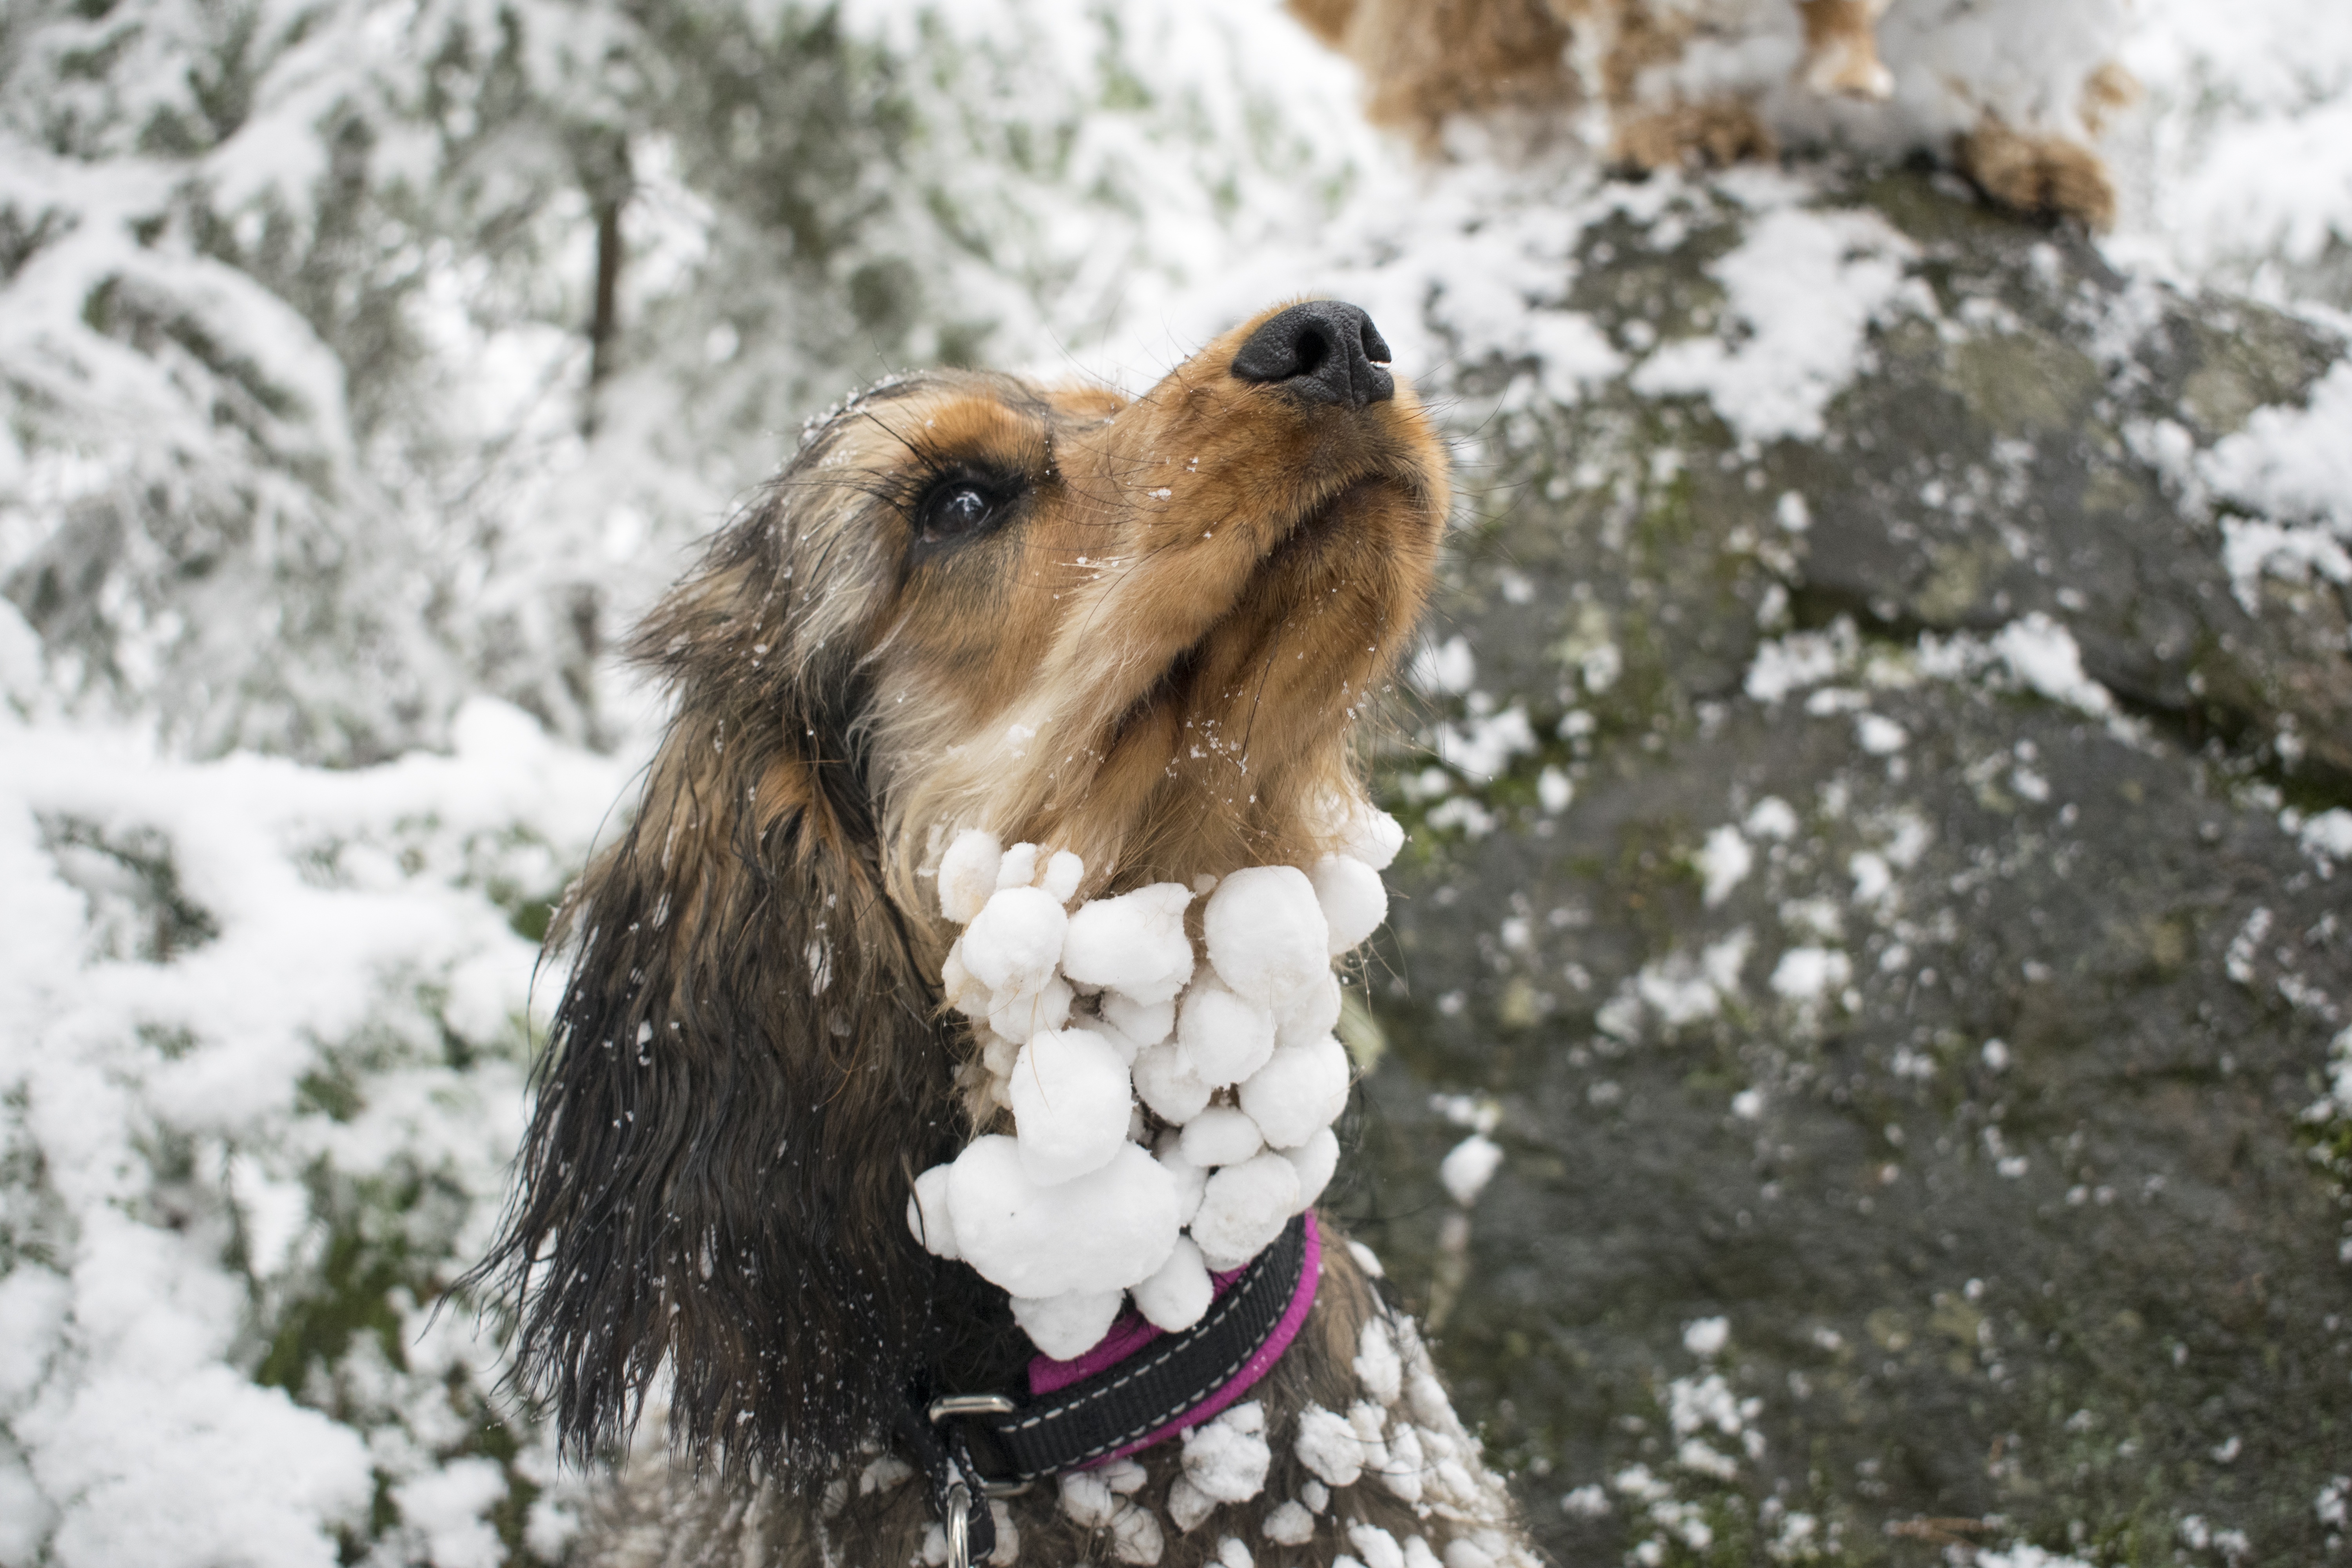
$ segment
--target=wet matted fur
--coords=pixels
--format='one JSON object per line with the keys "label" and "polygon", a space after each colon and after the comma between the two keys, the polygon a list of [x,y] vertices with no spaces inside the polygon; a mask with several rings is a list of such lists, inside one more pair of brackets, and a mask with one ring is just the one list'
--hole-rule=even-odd
{"label": "wet matted fur", "polygon": [[[1334,805],[1360,798],[1352,742],[1421,611],[1449,500],[1445,453],[1408,386],[1360,408],[1231,374],[1235,351],[1272,311],[1213,342],[1139,398],[947,371],[886,383],[837,411],[642,626],[632,649],[672,690],[677,709],[630,823],[572,890],[550,943],[572,956],[505,1233],[483,1270],[518,1313],[520,1383],[548,1404],[572,1456],[609,1458],[648,1427],[573,1555],[583,1562],[906,1563],[939,1548],[929,1497],[880,1445],[908,1384],[928,1372],[945,1391],[1016,1387],[1030,1352],[1000,1290],[916,1245],[905,1218],[912,1181],[991,1122],[970,1027],[942,1006],[936,978],[950,938],[926,869],[951,829],[973,826],[1083,857],[1089,897],[1257,864],[1307,865],[1338,846]],[[1182,1526],[1167,1510],[1181,1449],[1170,1442],[1140,1456],[1148,1477],[1109,1524],[1074,1520],[1050,1484],[1010,1504],[1005,1547],[1030,1563],[1233,1561],[1231,1538],[1265,1563],[1330,1562],[1367,1525],[1472,1568],[1517,1555],[1502,1490],[1452,1415],[1408,1321],[1390,1311],[1335,1231],[1312,1318],[1258,1390],[1276,1460],[1264,1494]],[[1266,1511],[1311,1491],[1292,1439],[1309,1402],[1340,1413],[1369,1398],[1405,1412],[1391,1468],[1332,1496],[1300,1544],[1264,1537]]]}

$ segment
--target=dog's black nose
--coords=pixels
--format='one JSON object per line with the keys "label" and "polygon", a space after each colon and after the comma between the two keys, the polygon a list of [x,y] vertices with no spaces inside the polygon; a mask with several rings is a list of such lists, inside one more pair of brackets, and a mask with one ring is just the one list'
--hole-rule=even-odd
{"label": "dog's black nose", "polygon": [[1307,401],[1342,404],[1357,408],[1394,397],[1395,378],[1373,362],[1387,363],[1391,352],[1364,310],[1342,301],[1305,302],[1278,312],[1250,335],[1232,361],[1231,374],[1242,381],[1276,384]]}

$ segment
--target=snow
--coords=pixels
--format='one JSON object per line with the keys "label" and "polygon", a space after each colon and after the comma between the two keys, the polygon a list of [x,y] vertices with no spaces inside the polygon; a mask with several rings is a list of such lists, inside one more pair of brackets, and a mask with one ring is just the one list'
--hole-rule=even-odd
{"label": "snow", "polygon": [[2020,683],[2042,695],[2092,715],[2104,717],[2116,711],[2111,694],[2084,672],[2079,647],[2065,626],[2037,612],[2008,624],[1991,640],[1991,647]]}
{"label": "snow", "polygon": [[1475,1202],[1500,1165],[1503,1155],[1501,1148],[1482,1133],[1474,1133],[1455,1145],[1440,1162],[1439,1175],[1441,1183],[1457,1204],[1466,1207]]}
{"label": "snow", "polygon": [[1308,1405],[1300,1414],[1293,1449],[1302,1465],[1327,1485],[1338,1489],[1354,1485],[1361,1477],[1364,1457],[1363,1444],[1346,1417],[1318,1405]]}
{"label": "snow", "polygon": [[1308,877],[1294,867],[1249,867],[1225,876],[1207,900],[1202,921],[1207,955],[1219,978],[1235,993],[1270,1009],[1280,1009],[1329,973],[1329,930]]}
{"label": "snow", "polygon": [[1242,1085],[1238,1098],[1241,1108],[1256,1122],[1270,1146],[1277,1150],[1297,1148],[1335,1121],[1346,1100],[1350,1068],[1345,1049],[1334,1037],[1327,1036],[1313,1045],[1278,1047],[1265,1067]]}
{"label": "snow", "polygon": [[[952,1162],[919,1174],[907,1211],[910,1231],[939,1257],[964,1261],[1016,1299],[1015,1319],[1041,1351],[1065,1360],[1106,1332],[1131,1290],[1138,1310],[1164,1328],[1194,1322],[1210,1300],[1207,1271],[1238,1268],[1328,1185],[1339,1156],[1331,1124],[1344,1109],[1350,1074],[1345,1049],[1330,1033],[1342,1009],[1335,946],[1324,899],[1367,934],[1386,909],[1377,870],[1343,855],[1318,859],[1316,879],[1289,866],[1242,868],[1195,890],[1166,882],[1065,907],[1086,883],[1079,857],[971,828],[950,836],[935,867],[943,908],[972,911],[941,963],[942,989],[971,1023],[986,1077],[982,1102],[1012,1112],[1013,1134],[983,1133]],[[1403,837],[1392,820],[1359,801],[1332,806],[1345,841],[1390,858]],[[1184,919],[1194,897],[1205,896],[1202,941],[1212,963],[1198,965]],[[1234,974],[1257,995],[1235,992]]]}
{"label": "snow", "polygon": [[937,873],[941,909],[945,917],[961,926],[974,921],[995,889],[997,870],[1003,858],[1003,847],[995,836],[982,829],[966,829],[957,835],[940,859]]}
{"label": "snow", "polygon": [[1188,1237],[1180,1237],[1166,1263],[1148,1279],[1133,1288],[1132,1295],[1138,1310],[1155,1326],[1171,1332],[1181,1331],[1198,1321],[1213,1299],[1213,1284],[1198,1246]]}
{"label": "snow", "polygon": [[[439,47],[463,12],[327,2],[262,20],[150,0],[104,51],[82,48],[71,8],[28,12],[0,95],[0,201],[26,222],[0,291],[0,1133],[39,1240],[0,1279],[0,1556],[11,1561],[322,1563],[352,1548],[377,1561],[481,1561],[496,1492],[471,1435],[497,1422],[520,1447],[504,1483],[541,1486],[530,1542],[556,1557],[575,1507],[530,1419],[485,1400],[504,1363],[458,1300],[424,1329],[435,1292],[485,1244],[521,1120],[536,931],[643,756],[658,705],[582,635],[583,613],[610,638],[781,455],[775,434],[881,365],[929,363],[989,321],[988,359],[1133,384],[1266,299],[1329,290],[1370,307],[1405,366],[1529,363],[1510,397],[1576,401],[1629,365],[1639,387],[1703,399],[1744,442],[1803,437],[1868,358],[1870,331],[1909,310],[1905,242],[1874,219],[1819,211],[1801,171],[1622,186],[1552,161],[1409,170],[1361,124],[1352,74],[1260,0],[1117,7],[853,0],[845,33],[890,52],[912,136],[890,142],[854,92],[832,127],[841,167],[891,170],[814,215],[840,246],[812,265],[764,216],[697,179],[748,121],[633,135],[622,353],[583,434],[593,215],[548,131],[585,101],[638,130],[603,62],[631,58],[690,81],[698,65],[608,6],[511,6],[517,60]],[[1895,97],[1885,137],[1940,142],[1988,103],[2023,123],[2068,121],[2083,71],[2117,49],[2149,97],[2105,142],[2126,196],[2111,258],[2311,310],[2303,291],[2352,230],[2352,12],[2308,0],[2146,0],[2127,28],[2116,5],[1896,5],[1882,32]],[[1022,891],[945,973],[1010,1104],[1022,1052],[1090,1033],[1179,1135],[1107,1163],[1157,1163],[1175,1215],[1161,1278],[1212,1171],[1181,1159],[1186,1122],[1238,1108],[1290,1163],[1303,1202],[1328,1181],[1348,1076],[1328,960],[1378,910],[1359,870],[1306,870],[1324,934],[1236,989],[1276,1016],[1276,1051],[1221,1098],[1169,1037],[1196,962],[1174,884],[1084,936],[1104,900],[1069,910],[1057,953],[1040,947],[1084,869],[1048,845],[1019,859],[978,827],[944,846],[936,896],[958,925]],[[2347,581],[2352,372],[2338,366],[2298,405],[2260,409],[2203,452],[2180,430],[2174,470],[2252,611],[2266,580]],[[1594,221],[1721,199],[1745,216],[1739,241],[1712,265],[1721,315],[1662,345],[1613,345],[1562,299]],[[322,1291],[327,1252],[392,1234],[408,1249],[383,1310],[406,1351],[395,1366],[368,1337],[264,1385],[263,1353]],[[1944,651],[2095,717],[2113,712],[2063,625],[2035,616]],[[1691,57],[1693,79],[1757,83],[1791,149],[1823,124],[1865,144],[1864,115],[1789,88],[1786,16],[1735,47]],[[1750,693],[1775,701],[1853,665],[1833,632],[1771,641],[1747,673]],[[1534,740],[1508,707],[1456,725],[1455,761],[1480,775],[1513,765]],[[1318,846],[1382,870],[1403,841],[1396,822],[1349,799]],[[1807,944],[1781,956],[1772,989],[1815,1003],[1846,982],[1846,954]],[[1424,692],[1466,700],[1479,674],[1466,637],[1445,637],[1413,663]],[[960,1250],[950,1165],[919,1181],[908,1220],[947,1255]],[[899,268],[919,307],[903,331],[853,310],[848,281]],[[1738,824],[1751,858],[1800,834],[1797,813],[1768,799]],[[1646,971],[1642,994],[1696,1009],[1714,968]],[[1043,1146],[1063,1106],[1047,1067],[1012,1152]],[[2316,864],[2352,858],[2340,812],[2298,828]],[[157,866],[202,920],[161,946]],[[48,570],[88,589],[60,614],[18,609]],[[1118,1555],[1155,1561],[1158,1526],[1122,1504]],[[1600,690],[1623,664],[1607,638],[1570,669]],[[1979,1555],[2000,1568],[2054,1568],[2067,1560],[2022,1546]],[[1492,814],[1456,796],[1431,820],[1484,831]],[[334,278],[332,305],[289,303],[295,276]],[[1547,767],[1535,784],[1547,811],[1572,805],[1568,775]],[[233,65],[241,119],[197,99]],[[1894,758],[1893,733],[1857,715],[1856,744]],[[1811,518],[1793,490],[1777,514],[1793,536]]]}
{"label": "snow", "polygon": [[1328,951],[1334,957],[1349,952],[1367,940],[1387,916],[1387,896],[1377,869],[1351,855],[1331,855],[1318,860],[1309,874],[1314,894],[1329,928]]}
{"label": "snow", "polygon": [[1113,1289],[1097,1291],[1080,1290],[1042,1299],[1013,1296],[1010,1301],[1014,1321],[1043,1353],[1057,1359],[1072,1359],[1084,1353],[1107,1333],[1127,1300],[1123,1289]]}
{"label": "snow", "polygon": [[[1113,898],[1088,901],[1071,916],[1061,958],[1062,973],[1076,982],[1119,992],[1122,1007],[1135,1009],[1170,1003],[1192,978],[1194,961],[1191,943],[1184,931],[1183,916],[1193,894],[1181,884],[1160,882]],[[1155,1043],[1168,1033],[1164,1026],[1147,1037],[1115,1018],[1139,1043]]]}
{"label": "snow", "polygon": [[1216,1417],[1182,1434],[1182,1463],[1185,1479],[1210,1499],[1222,1502],[1244,1502],[1262,1492],[1273,1457],[1265,1435],[1266,1424],[1263,1408],[1255,1400],[1235,1404]]}
{"label": "snow", "polygon": [[1150,1277],[1165,1263],[1179,1233],[1175,1183],[1148,1152],[1123,1141],[1107,1165],[1082,1178],[1053,1184],[1037,1184],[1029,1176],[1012,1137],[991,1133],[976,1140],[951,1163],[949,1190],[953,1232],[963,1258],[988,1279],[1017,1297],[1045,1298],[1073,1292],[1122,1289]]}
{"label": "snow", "polygon": [[1010,1082],[1010,1094],[1017,1128],[1017,1146],[1024,1169],[1032,1180],[1043,1185],[1067,1181],[1101,1169],[1126,1142],[1133,1095],[1127,1064],[1101,1036],[1082,1027],[1037,1033],[1022,1047]]}
{"label": "snow", "polygon": [[1791,205],[1795,192],[1774,182],[1747,182],[1769,205],[1749,221],[1741,245],[1708,268],[1726,290],[1728,314],[1748,334],[1737,344],[1710,334],[1664,345],[1633,373],[1631,384],[1645,396],[1703,395],[1742,442],[1818,438],[1828,402],[1864,365],[1866,331],[1899,304],[1914,298],[1901,268],[1916,248],[1874,213],[1811,212]]}
{"label": "snow", "polygon": [[1245,1000],[1225,986],[1217,975],[1210,975],[1188,988],[1179,1009],[1176,1029],[1178,1046],[1195,1074],[1212,1089],[1225,1088],[1240,1081],[1263,1067],[1276,1047],[1276,1021],[1267,1006]]}
{"label": "snow", "polygon": [[1200,1208],[1189,1228],[1210,1268],[1221,1271],[1239,1267],[1272,1242],[1302,1204],[1297,1169],[1279,1153],[1269,1152],[1213,1172],[1207,1180]]}
{"label": "snow", "polygon": [[1181,1147],[1187,1162],[1203,1168],[1239,1164],[1256,1156],[1265,1146],[1256,1123],[1236,1107],[1216,1106],[1204,1110],[1183,1126],[1180,1134]]}

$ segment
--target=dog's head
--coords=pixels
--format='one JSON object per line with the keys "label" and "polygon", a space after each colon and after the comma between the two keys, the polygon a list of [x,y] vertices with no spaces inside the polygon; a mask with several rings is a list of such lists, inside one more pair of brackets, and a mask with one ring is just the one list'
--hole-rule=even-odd
{"label": "dog's head", "polygon": [[1341,826],[1334,809],[1357,796],[1350,741],[1421,610],[1449,497],[1443,448],[1361,310],[1315,301],[1271,312],[1215,341],[1133,402],[1102,390],[1054,391],[1003,375],[942,372],[885,384],[836,412],[640,629],[634,651],[669,682],[677,708],[632,822],[572,890],[556,935],[573,953],[506,1232],[488,1264],[519,1304],[521,1381],[552,1398],[566,1440],[585,1450],[624,1433],[666,1363],[672,1439],[805,1484],[826,1477],[925,1370],[971,1371],[1003,1307],[968,1270],[924,1254],[902,1220],[912,1178],[968,1136],[952,1084],[969,1041],[937,997],[942,933],[925,865],[958,826],[1080,854],[1094,893],[1252,864],[1311,862]]}

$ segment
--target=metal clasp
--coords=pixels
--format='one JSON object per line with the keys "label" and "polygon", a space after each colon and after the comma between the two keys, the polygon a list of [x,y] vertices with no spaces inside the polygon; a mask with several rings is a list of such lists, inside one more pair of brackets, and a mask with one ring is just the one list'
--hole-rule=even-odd
{"label": "metal clasp", "polygon": [[960,1479],[950,1482],[947,1493],[947,1516],[944,1527],[947,1548],[947,1568],[971,1568],[970,1554],[969,1528],[971,1496],[964,1483]]}
{"label": "metal clasp", "polygon": [[[1010,1397],[1000,1394],[954,1394],[935,1399],[928,1407],[927,1415],[934,1426],[956,1417],[969,1415],[1000,1415],[1013,1414],[1018,1407]],[[1034,1484],[1030,1481],[997,1481],[980,1477],[973,1471],[982,1497],[992,1499],[1024,1495]],[[955,1555],[954,1531],[950,1531],[950,1563],[961,1568],[961,1561]]]}

